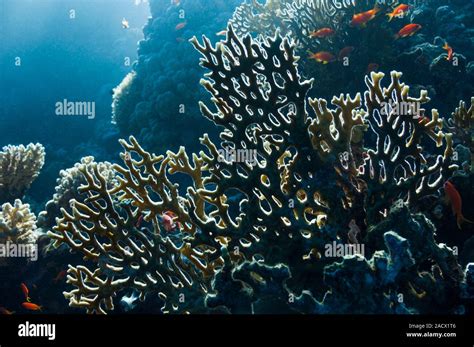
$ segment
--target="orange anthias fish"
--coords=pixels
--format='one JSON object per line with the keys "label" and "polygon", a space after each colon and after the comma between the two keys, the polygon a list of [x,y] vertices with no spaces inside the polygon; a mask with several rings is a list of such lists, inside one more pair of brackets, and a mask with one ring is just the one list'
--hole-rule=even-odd
{"label": "orange anthias fish", "polygon": [[10,311],[4,307],[0,307],[0,314],[7,315],[11,315],[15,313],[16,312]]}
{"label": "orange anthias fish", "polygon": [[431,121],[431,119],[425,116],[421,116],[423,117],[419,117],[418,123],[421,125],[425,125]]}
{"label": "orange anthias fish", "polygon": [[143,214],[140,214],[140,215],[137,220],[135,227],[138,228],[140,228],[144,218]]}
{"label": "orange anthias fish", "polygon": [[472,223],[473,222],[465,218],[462,213],[462,199],[459,193],[454,185],[451,182],[447,181],[444,185],[444,190],[446,195],[446,199],[451,205],[453,213],[456,217],[457,225],[460,230],[461,228],[461,224],[465,222]]}
{"label": "orange anthias fish", "polygon": [[123,18],[121,23],[123,28],[126,29],[127,29],[131,26],[129,26],[129,22],[124,18]]}
{"label": "orange anthias fish", "polygon": [[400,4],[390,13],[386,15],[389,17],[389,21],[390,21],[395,17],[400,18],[404,16],[408,11],[411,7],[410,5],[402,4]]}
{"label": "orange anthias fish", "polygon": [[345,46],[347,47],[342,48],[339,53],[338,55],[338,59],[341,60],[346,57],[347,57],[354,51],[355,47],[351,46]]}
{"label": "orange anthias fish", "polygon": [[182,22],[178,24],[177,24],[175,28],[176,31],[183,29],[187,24],[187,22]]}
{"label": "orange anthias fish", "polygon": [[365,72],[369,73],[373,71],[377,71],[379,67],[380,66],[376,63],[369,63],[367,67],[367,71]]}
{"label": "orange anthias fish", "polygon": [[413,23],[405,26],[395,35],[395,39],[408,37],[413,35],[417,32],[422,28],[422,26],[418,24]]}
{"label": "orange anthias fish", "polygon": [[443,47],[447,52],[447,58],[445,58],[449,61],[451,61],[453,57],[453,52],[454,54],[452,47],[451,48],[447,42],[446,41]]}
{"label": "orange anthias fish", "polygon": [[227,32],[227,30],[223,30],[218,32],[215,34],[218,36],[226,36]]}
{"label": "orange anthias fish", "polygon": [[368,22],[375,18],[375,17],[380,10],[380,8],[376,6],[371,10],[363,12],[356,14],[354,14],[352,19],[350,23],[351,26],[358,26],[365,27]]}
{"label": "orange anthias fish", "polygon": [[41,311],[43,307],[36,304],[29,302],[24,302],[20,305],[22,305],[22,307],[28,310],[35,311]]}
{"label": "orange anthias fish", "polygon": [[309,58],[312,59],[313,59],[321,63],[326,64],[330,62],[332,62],[336,60],[334,56],[334,55],[329,52],[323,51],[317,53],[311,54]]}
{"label": "orange anthias fish", "polygon": [[331,36],[335,34],[335,31],[332,29],[328,27],[327,27],[311,32],[309,36],[315,38],[313,37],[320,38],[325,38]]}
{"label": "orange anthias fish", "polygon": [[164,229],[168,232],[174,231],[175,230],[180,227],[180,223],[175,223],[175,220],[177,217],[173,212],[169,211],[165,211],[162,215],[162,222]]}
{"label": "orange anthias fish", "polygon": [[21,283],[21,285],[20,286],[23,293],[25,297],[25,300],[29,302],[30,300],[31,302],[31,298],[29,296],[29,290],[25,283]]}
{"label": "orange anthias fish", "polygon": [[66,276],[67,272],[67,270],[61,270],[53,280],[54,283],[56,283],[60,281]]}

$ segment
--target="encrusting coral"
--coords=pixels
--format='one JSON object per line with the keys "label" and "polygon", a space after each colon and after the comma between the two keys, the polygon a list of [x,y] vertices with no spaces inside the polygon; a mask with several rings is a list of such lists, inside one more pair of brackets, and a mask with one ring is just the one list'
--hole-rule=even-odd
{"label": "encrusting coral", "polygon": [[[425,303],[410,302],[411,307],[392,306],[388,297],[406,289],[393,286],[394,277],[415,278],[426,261],[432,261],[445,271],[444,262],[455,260],[450,249],[440,250],[433,237],[434,229],[423,224],[423,234],[430,243],[422,255],[416,254],[413,245],[420,240],[397,230],[383,234],[384,244],[376,236],[367,246],[378,258],[369,262],[361,256],[332,257],[323,255],[326,244],[348,242],[348,223],[361,214],[383,220],[380,212],[408,194],[432,194],[449,172],[450,136],[440,131],[442,121],[434,109],[430,120],[421,112],[410,116],[395,114],[394,108],[382,113],[382,103],[424,102],[428,100],[424,91],[419,98],[409,97],[409,89],[400,82],[400,73],[393,72],[389,88],[381,88],[382,74],[373,73],[366,79],[367,89],[363,103],[361,95],[333,97],[331,109],[326,100],[306,97],[314,81],[300,77],[293,43],[279,35],[257,41],[248,36],[240,39],[229,25],[226,39],[213,46],[205,36],[200,44],[195,37],[190,41],[202,56],[201,65],[209,71],[201,83],[211,95],[213,107],[200,103],[202,115],[222,129],[218,145],[205,134],[201,139],[204,150],[189,156],[184,148],[161,155],[152,154],[143,149],[134,137],[121,141],[124,166],[114,165],[115,177],[112,186],[96,165],[78,167],[86,182],[78,190],[84,197],[82,201],[73,200],[49,235],[57,246],[65,245],[84,256],[84,265],[69,266],[67,282],[76,288],[64,293],[72,306],[85,308],[89,312],[105,313],[114,308],[113,297],[131,290],[138,292],[142,300],[156,293],[164,301],[163,312],[186,312],[192,309],[189,297],[206,297],[202,305],[227,307],[230,312],[238,306],[231,303],[241,299],[254,311],[269,309],[269,293],[276,293],[281,304],[287,294],[297,297],[289,310],[301,312],[336,312],[333,300],[352,300],[354,292],[349,279],[345,286],[331,273],[340,272],[349,275],[357,264],[354,274],[372,276],[374,283],[361,284],[353,288],[383,290],[375,296],[384,302],[383,312],[429,311]],[[454,287],[464,280],[462,272],[456,278],[433,276],[434,281],[453,281]],[[355,151],[363,153],[365,171],[358,170]],[[411,218],[409,200],[401,204],[407,219]],[[373,205],[372,196],[385,201],[387,206]],[[424,290],[425,286],[412,280],[413,291]],[[416,167],[405,163],[406,157],[414,157]],[[442,151],[431,158],[426,154],[434,149]],[[188,182],[185,192],[177,182]],[[357,129],[362,139],[353,142]],[[248,294],[240,292],[245,281]],[[226,155],[232,153],[246,153],[239,157]],[[444,291],[440,301],[449,301]],[[398,167],[406,170],[400,175]]]}
{"label": "encrusting coral", "polygon": [[45,156],[45,152],[44,147],[38,143],[36,144],[29,144],[25,147],[24,145],[15,146],[11,145],[5,146],[0,153],[0,202],[13,202],[17,197],[21,199],[39,173],[44,164]]}

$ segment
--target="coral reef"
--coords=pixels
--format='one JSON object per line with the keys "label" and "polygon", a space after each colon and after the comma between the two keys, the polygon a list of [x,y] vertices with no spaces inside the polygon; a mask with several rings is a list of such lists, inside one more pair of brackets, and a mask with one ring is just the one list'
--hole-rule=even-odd
{"label": "coral reef", "polygon": [[[56,247],[64,245],[83,256],[82,264],[69,266],[67,281],[74,288],[64,293],[71,307],[85,308],[89,313],[106,313],[114,308],[114,297],[123,295],[121,303],[131,310],[136,308],[135,297],[145,300],[157,293],[162,303],[160,312],[273,312],[335,313],[340,312],[424,313],[433,311],[454,312],[462,308],[461,289],[467,283],[452,249],[436,242],[434,226],[421,214],[413,214],[417,199],[434,194],[455,167],[451,165],[451,135],[441,131],[443,121],[434,109],[429,119],[421,107],[405,115],[396,110],[406,103],[423,104],[429,100],[425,90],[417,97],[410,96],[409,87],[400,82],[401,74],[392,71],[389,87],[382,87],[383,73],[373,73],[366,78],[366,93],[331,98],[331,109],[325,99],[307,97],[314,81],[300,76],[294,42],[279,35],[256,40],[248,36],[240,38],[229,25],[225,40],[213,45],[207,37],[190,40],[201,56],[201,66],[208,70],[201,83],[211,96],[212,105],[200,103],[201,114],[221,130],[219,144],[206,134],[199,139],[204,149],[189,156],[184,147],[159,156],[146,151],[134,136],[121,141],[123,165],[113,164],[110,178],[97,164],[77,166],[85,181],[77,190],[81,198],[71,200],[70,207],[61,209],[62,216],[49,234]],[[351,241],[349,227],[364,226],[368,220],[371,227],[361,233],[360,240],[366,244],[368,254],[327,256],[324,251],[328,244],[342,245]]]}
{"label": "coral reef", "polygon": [[[432,90],[438,97],[435,105],[442,113],[449,112],[460,99],[470,99],[474,85],[469,76],[473,62],[473,39],[472,22],[467,14],[473,11],[473,2],[454,2],[447,4],[443,1],[403,2],[412,6],[407,13],[388,22],[386,14],[391,12],[399,3],[395,1],[368,1],[364,2],[338,1],[288,0],[290,1],[246,1],[237,8],[229,22],[234,26],[239,36],[250,34],[255,38],[273,36],[277,31],[295,41],[297,55],[302,56],[298,66],[303,76],[307,78],[316,77],[319,83],[315,85],[311,92],[315,96],[329,98],[342,92],[355,93],[363,87],[360,82],[365,74],[375,70],[388,71],[392,70],[403,71],[406,82],[413,86],[419,85],[421,89]],[[394,35],[401,28],[411,22],[422,25],[421,31],[412,37],[397,40]],[[351,25],[353,15],[373,9],[376,5],[378,10],[373,19],[363,25]],[[328,52],[331,58],[327,64],[321,64],[311,57],[318,52]],[[313,33],[323,28],[331,30],[329,36],[316,37]],[[446,42],[453,48],[453,56],[449,61],[446,51],[442,48]]]}
{"label": "coral reef", "polygon": [[[408,306],[416,309],[417,313],[433,310],[437,312],[454,313],[460,304],[460,286],[464,279],[464,274],[453,249],[443,244],[438,244],[435,240],[436,228],[423,214],[411,214],[406,206],[395,204],[390,211],[388,217],[379,224],[369,228],[367,234],[367,244],[374,250],[384,249],[383,244],[387,245],[386,234],[387,230],[392,230],[398,237],[406,240],[408,252],[412,261],[405,270],[399,279],[392,281],[393,289],[398,293],[403,293],[405,299],[404,301]],[[400,253],[399,258],[407,258]],[[446,300],[449,296],[452,300]]]}
{"label": "coral reef", "polygon": [[39,173],[44,164],[45,156],[45,152],[44,147],[38,143],[36,144],[28,144],[26,147],[23,145],[16,146],[12,145],[5,146],[0,153],[0,202],[12,202],[17,198],[21,199]]}

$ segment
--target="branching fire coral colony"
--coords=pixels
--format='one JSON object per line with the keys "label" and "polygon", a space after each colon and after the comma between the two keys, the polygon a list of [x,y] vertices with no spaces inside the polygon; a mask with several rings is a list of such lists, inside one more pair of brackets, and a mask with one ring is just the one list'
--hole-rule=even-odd
{"label": "branching fire coral colony", "polygon": [[[473,298],[473,266],[462,269],[452,248],[436,242],[434,224],[414,208],[417,201],[436,192],[457,168],[453,160],[453,136],[443,131],[443,120],[434,108],[430,115],[422,107],[402,116],[394,109],[401,104],[423,104],[429,101],[426,90],[415,97],[402,81],[402,73],[392,71],[389,77],[373,71],[365,80],[367,88],[363,94],[334,96],[331,101],[307,96],[316,81],[300,76],[295,41],[277,34],[256,39],[248,35],[238,35],[229,24],[226,39],[213,45],[207,37],[190,41],[202,55],[201,66],[208,71],[201,83],[211,96],[211,105],[200,102],[201,114],[220,129],[220,143],[215,143],[205,134],[200,139],[203,149],[198,153],[188,153],[185,148],[159,155],[147,152],[134,137],[121,141],[123,164],[105,165],[88,159],[74,167],[84,177],[76,195],[48,234],[56,247],[64,246],[83,255],[83,263],[69,266],[67,281],[73,288],[64,293],[71,306],[85,309],[89,313],[107,313],[113,310],[119,297],[138,295],[141,301],[159,296],[163,313],[207,312],[254,313],[274,312],[325,313],[394,313],[461,312]],[[325,244],[365,243],[366,253],[333,257],[325,256]],[[231,162],[219,154],[223,151],[239,150],[256,151],[255,161]],[[451,127],[466,123],[466,106],[462,102]],[[349,224],[365,231],[357,236],[349,232]],[[172,219],[173,227],[165,223],[165,216]]]}

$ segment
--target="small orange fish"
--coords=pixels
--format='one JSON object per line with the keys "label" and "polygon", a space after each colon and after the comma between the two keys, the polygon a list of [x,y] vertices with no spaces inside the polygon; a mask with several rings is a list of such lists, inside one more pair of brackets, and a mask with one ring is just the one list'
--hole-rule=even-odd
{"label": "small orange fish", "polygon": [[413,35],[417,32],[422,28],[422,26],[418,24],[413,23],[405,26],[395,35],[395,39],[408,37]]}
{"label": "small orange fish", "polygon": [[24,302],[20,305],[22,305],[22,307],[28,310],[35,311],[41,311],[43,307],[36,304],[29,302]]}
{"label": "small orange fish", "polygon": [[365,72],[369,73],[373,71],[377,71],[379,69],[379,65],[376,63],[369,63],[367,67],[367,71]]}
{"label": "small orange fish", "polygon": [[11,315],[15,313],[16,312],[10,311],[7,309],[3,307],[0,307],[0,314],[7,315]]}
{"label": "small orange fish", "polygon": [[123,18],[121,23],[123,28],[125,29],[129,29],[130,26],[128,21],[124,18]]}
{"label": "small orange fish", "polygon": [[458,228],[461,229],[461,224],[465,222],[472,223],[473,222],[465,218],[462,213],[462,199],[458,191],[454,185],[450,181],[446,181],[444,185],[444,190],[446,195],[446,199],[451,205],[453,213],[456,217],[456,220]]}
{"label": "small orange fish", "polygon": [[218,36],[226,36],[227,32],[227,30],[223,30],[218,32],[215,34]]}
{"label": "small orange fish", "polygon": [[25,300],[29,302],[31,301],[31,298],[29,296],[29,290],[25,283],[21,283],[21,285],[20,286],[23,293],[25,297]]}
{"label": "small orange fish", "polygon": [[410,5],[402,4],[401,4],[395,8],[391,13],[387,14],[388,17],[390,22],[394,17],[400,18],[404,16],[408,11],[411,7]]}
{"label": "small orange fish", "polygon": [[60,281],[66,276],[67,272],[67,270],[61,270],[53,280],[54,283],[56,283]]}
{"label": "small orange fish", "polygon": [[429,118],[425,116],[420,116],[422,117],[419,117],[418,123],[421,125],[425,125],[431,121],[430,118]]}
{"label": "small orange fish", "polygon": [[173,2],[175,6],[179,6],[180,4],[180,0],[173,0]]}
{"label": "small orange fish", "polygon": [[169,211],[165,211],[162,215],[162,222],[164,229],[168,232],[174,231],[178,228],[180,228],[180,223],[175,223],[175,219],[177,219],[177,217],[173,212]]}
{"label": "small orange fish", "polygon": [[372,10],[370,10],[356,14],[354,14],[352,19],[350,23],[350,25],[354,27],[354,26],[365,27],[368,22],[375,18],[375,17],[380,10],[379,6],[375,6]]}
{"label": "small orange fish", "polygon": [[187,24],[186,20],[185,22],[182,22],[176,25],[175,29],[176,31],[181,30],[187,25]]}
{"label": "small orange fish", "polygon": [[349,56],[355,49],[355,47],[351,46],[347,46],[343,48],[342,48],[339,53],[338,56],[338,60],[342,60],[344,58]]}
{"label": "small orange fish", "polygon": [[310,55],[309,58],[312,59],[313,59],[323,64],[328,64],[326,63],[332,62],[336,60],[334,56],[334,55],[329,52],[323,51],[316,53]]}
{"label": "small orange fish", "polygon": [[136,228],[140,228],[141,225],[143,221],[144,216],[142,215],[144,214],[140,214],[140,216],[139,216],[135,226]]}
{"label": "small orange fish", "polygon": [[453,52],[454,54],[452,47],[451,48],[447,42],[446,41],[443,47],[447,52],[447,58],[445,58],[449,61],[451,61],[453,57]]}
{"label": "small orange fish", "polygon": [[331,36],[335,34],[335,31],[332,29],[328,27],[327,27],[311,32],[309,36],[315,38],[313,37],[320,38],[325,38]]}

